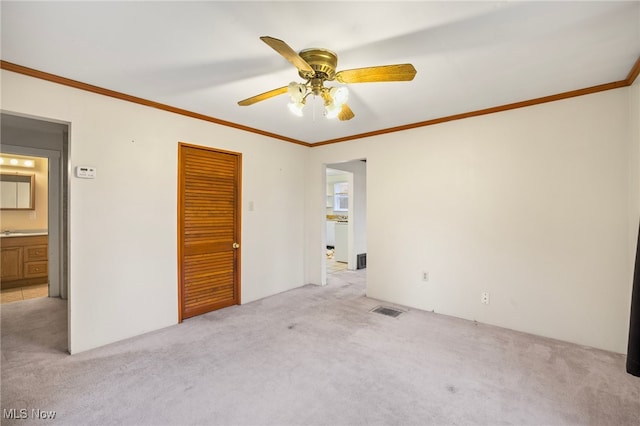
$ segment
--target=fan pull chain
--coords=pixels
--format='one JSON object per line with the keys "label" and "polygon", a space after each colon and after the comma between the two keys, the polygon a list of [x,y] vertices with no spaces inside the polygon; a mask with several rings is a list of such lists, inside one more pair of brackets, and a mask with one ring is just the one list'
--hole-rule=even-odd
{"label": "fan pull chain", "polygon": [[312,121],[315,122],[316,120],[316,106],[317,102],[316,101],[316,97],[314,93],[313,100],[313,112]]}

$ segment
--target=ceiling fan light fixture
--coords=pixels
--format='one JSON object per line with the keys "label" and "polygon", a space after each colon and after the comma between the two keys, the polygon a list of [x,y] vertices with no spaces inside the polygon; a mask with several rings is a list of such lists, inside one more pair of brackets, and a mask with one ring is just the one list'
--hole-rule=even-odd
{"label": "ceiling fan light fixture", "polygon": [[303,117],[303,111],[305,104],[302,100],[301,102],[292,102],[288,104],[288,107],[291,112],[295,115],[299,117]]}
{"label": "ceiling fan light fixture", "polygon": [[307,94],[308,90],[305,84],[298,83],[294,82],[290,82],[288,86],[288,93],[293,103],[298,103],[302,102]]}
{"label": "ceiling fan light fixture", "polygon": [[337,117],[341,111],[343,105],[339,105],[334,102],[331,102],[325,105],[325,117],[328,119],[332,119]]}
{"label": "ceiling fan light fixture", "polygon": [[348,101],[349,93],[348,89],[345,87],[332,87],[329,91],[329,93],[335,104],[340,105],[340,106],[344,104]]}
{"label": "ceiling fan light fixture", "polygon": [[333,88],[323,90],[322,96],[324,100],[325,108],[325,117],[329,119],[337,118],[342,110],[342,106],[345,105],[348,98],[348,90],[344,87],[331,87]]}

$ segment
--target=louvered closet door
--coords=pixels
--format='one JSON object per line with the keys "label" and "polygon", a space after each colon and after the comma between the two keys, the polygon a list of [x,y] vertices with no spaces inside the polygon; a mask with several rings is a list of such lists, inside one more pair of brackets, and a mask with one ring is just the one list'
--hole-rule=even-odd
{"label": "louvered closet door", "polygon": [[179,228],[180,246],[179,253],[180,263],[179,280],[180,320],[221,308],[240,303],[239,286],[240,196],[241,154],[210,149],[180,143],[179,148]]}

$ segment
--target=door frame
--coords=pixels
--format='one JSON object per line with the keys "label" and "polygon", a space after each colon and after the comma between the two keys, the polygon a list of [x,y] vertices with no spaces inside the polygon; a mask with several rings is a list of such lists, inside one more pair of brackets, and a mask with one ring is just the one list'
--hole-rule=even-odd
{"label": "door frame", "polygon": [[61,165],[61,153],[57,151],[35,148],[2,144],[2,152],[8,154],[23,155],[41,158],[46,158],[48,161],[48,183],[47,187],[48,207],[47,216],[48,220],[48,289],[49,297],[60,297],[67,300],[67,287],[62,277],[64,268],[61,264],[62,255],[65,249],[65,245],[62,237],[63,221],[61,197],[62,190],[61,185],[62,180]]}
{"label": "door frame", "polygon": [[184,170],[182,165],[183,155],[183,148],[191,148],[232,155],[237,158],[236,195],[235,215],[236,219],[236,240],[240,243],[240,247],[236,251],[236,261],[234,279],[234,293],[236,296],[236,304],[241,305],[241,269],[242,239],[241,235],[242,227],[241,215],[242,197],[242,153],[206,146],[192,144],[184,142],[178,142],[178,170],[177,175],[178,179],[177,190],[177,241],[178,245],[177,250],[178,257],[177,261],[178,281],[178,321],[180,324],[183,320],[183,311],[182,313],[184,284],[183,261],[184,231],[184,205],[182,201],[184,196],[183,179]]}
{"label": "door frame", "polygon": [[[349,216],[347,232],[348,234],[348,255],[347,270],[357,270],[357,259],[356,234],[356,226],[360,227],[364,226],[365,232],[367,225],[366,215],[363,222],[355,213],[356,209],[355,203],[356,195],[355,180],[356,178],[354,170],[350,169],[349,164],[355,164],[362,161],[366,162],[366,157],[354,159],[322,163],[322,192],[323,196],[322,213],[322,230],[321,239],[323,247],[321,259],[321,272],[320,277],[321,285],[326,285],[328,277],[327,269],[326,254],[326,193],[328,180],[327,175],[327,168],[342,171],[348,175],[348,180],[350,188],[349,204]],[[365,216],[370,202],[366,194],[369,191],[367,186],[364,194],[366,201],[364,206]],[[363,177],[365,184],[368,179],[368,167],[365,165],[365,172]]]}
{"label": "door frame", "polygon": [[48,159],[48,242],[48,287],[49,297],[59,297],[66,301],[67,319],[67,344],[66,351],[70,354],[71,348],[72,324],[70,312],[70,232],[71,228],[69,206],[71,155],[70,144],[71,123],[40,117],[15,113],[4,110],[0,110],[2,114],[24,118],[36,122],[53,123],[61,126],[62,138],[60,147],[38,147],[37,142],[30,140],[16,144],[2,144],[2,152],[9,154],[39,157]]}

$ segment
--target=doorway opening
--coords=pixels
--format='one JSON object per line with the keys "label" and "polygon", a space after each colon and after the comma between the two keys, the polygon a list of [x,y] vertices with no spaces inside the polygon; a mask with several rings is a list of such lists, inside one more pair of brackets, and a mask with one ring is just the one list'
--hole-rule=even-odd
{"label": "doorway opening", "polygon": [[347,270],[364,269],[366,265],[366,160],[362,159],[344,162],[327,164],[324,182],[325,204],[325,235],[326,249],[323,259],[323,263],[326,275]]}
{"label": "doorway opening", "polygon": [[49,296],[48,257],[48,158],[44,157],[13,155],[0,152],[0,207],[2,271],[0,277],[2,304]]}
{"label": "doorway opening", "polygon": [[[18,304],[25,303],[35,295],[59,300],[55,309],[63,308],[66,325],[65,343],[54,348],[69,351],[68,280],[69,261],[68,224],[68,190],[69,124],[2,112],[0,117],[2,173],[11,177],[2,180],[3,190],[2,203],[10,203],[15,197],[16,207],[4,206],[1,211],[1,240],[3,273],[1,283],[2,290],[18,288],[22,299],[9,302]],[[23,179],[15,176],[30,176],[30,186],[24,181],[20,190],[16,185],[15,196],[5,194],[5,188],[11,193],[14,187],[11,181]],[[60,318],[60,312],[50,312],[53,317]],[[17,297],[18,291],[13,291],[13,297]],[[11,312],[17,311],[12,307]],[[49,312],[42,312],[46,316]]]}

